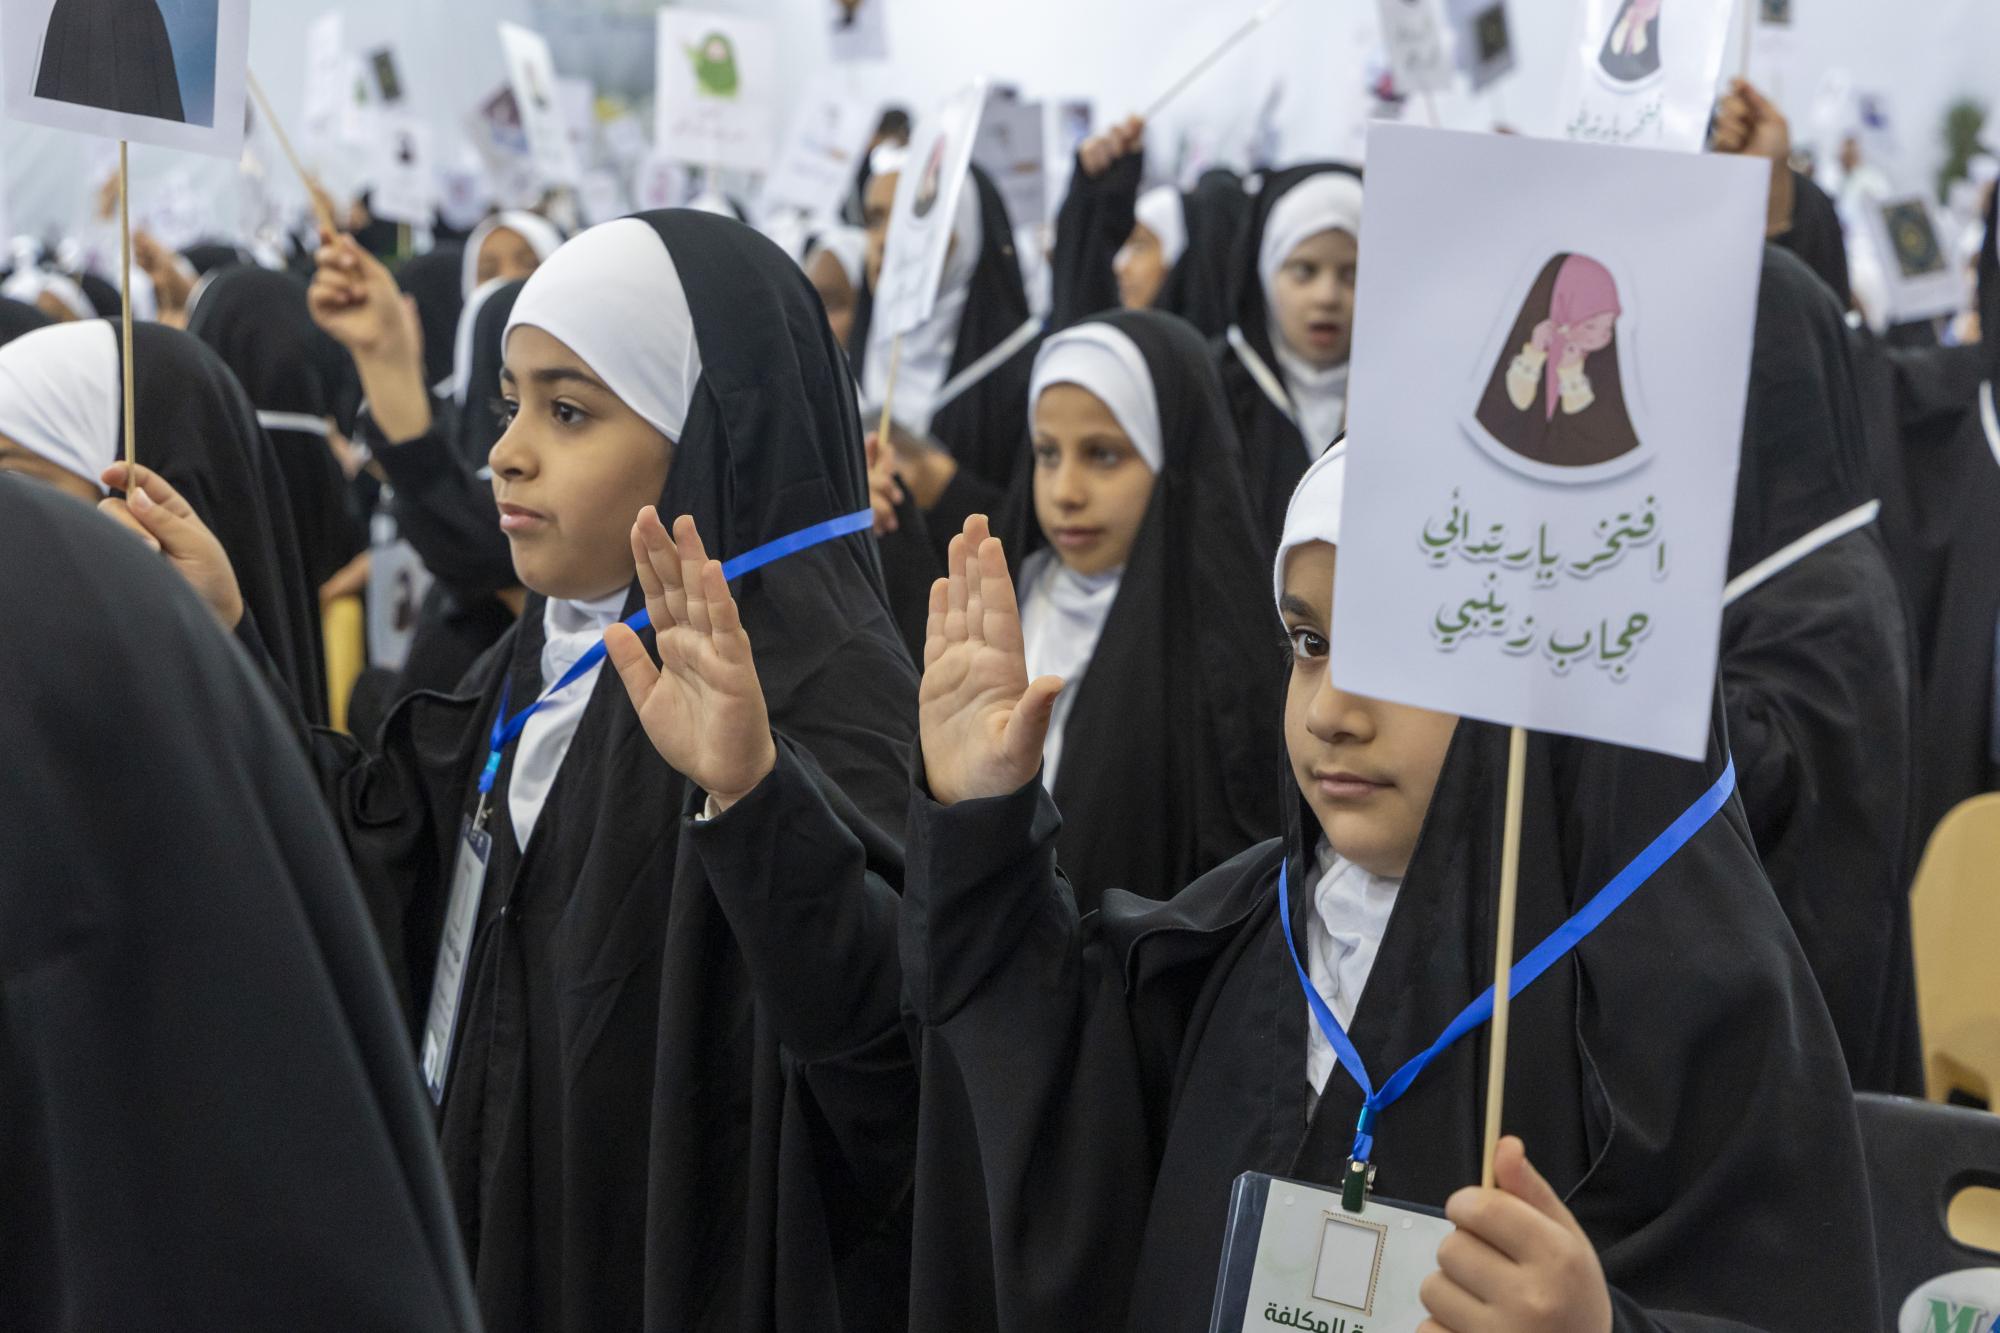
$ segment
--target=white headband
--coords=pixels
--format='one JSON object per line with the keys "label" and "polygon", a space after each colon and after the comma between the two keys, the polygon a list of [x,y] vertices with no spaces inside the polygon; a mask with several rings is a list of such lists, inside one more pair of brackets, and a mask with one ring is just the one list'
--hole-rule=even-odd
{"label": "white headband", "polygon": [[1156,475],[1164,469],[1164,441],[1155,386],[1143,355],[1127,334],[1102,321],[1075,326],[1048,339],[1038,353],[1031,378],[1030,414],[1046,389],[1055,384],[1073,384],[1091,393],[1111,412],[1142,458]]}
{"label": "white headband", "polygon": [[61,274],[33,268],[21,268],[0,287],[0,294],[33,306],[42,295],[50,295],[66,308],[76,320],[92,320],[99,316],[80,285]]}
{"label": "white headband", "polygon": [[480,255],[487,241],[497,232],[503,230],[511,231],[520,236],[541,260],[546,261],[563,243],[562,233],[555,225],[539,215],[521,210],[501,212],[481,223],[468,239],[464,250],[461,279],[462,299],[469,299],[479,284],[477,276]]}
{"label": "white headband", "polygon": [[0,348],[0,435],[103,490],[99,475],[119,458],[122,396],[118,341],[109,322],[96,318],[47,326],[27,333]]}
{"label": "white headband", "polygon": [[1274,567],[1274,598],[1279,604],[1283,601],[1285,567],[1291,551],[1318,540],[1337,546],[1340,538],[1341,507],[1344,495],[1346,441],[1344,437],[1321,455],[1305,472],[1289,504]]}
{"label": "white headband", "polygon": [[640,218],[625,218],[588,229],[561,246],[526,281],[506,327],[506,338],[524,324],[543,330],[573,351],[624,403],[673,441],[680,440],[702,369],[691,310],[673,258],[658,233]]}
{"label": "white headband", "polygon": [[1135,207],[1136,222],[1148,228],[1159,241],[1165,266],[1171,268],[1185,252],[1188,241],[1183,197],[1178,189],[1171,186],[1158,186],[1140,195]]}
{"label": "white headband", "polygon": [[1359,180],[1346,172],[1329,170],[1310,176],[1286,192],[1272,207],[1266,220],[1259,253],[1259,274],[1268,302],[1276,276],[1294,250],[1307,239],[1327,231],[1345,231],[1359,239],[1364,190]]}

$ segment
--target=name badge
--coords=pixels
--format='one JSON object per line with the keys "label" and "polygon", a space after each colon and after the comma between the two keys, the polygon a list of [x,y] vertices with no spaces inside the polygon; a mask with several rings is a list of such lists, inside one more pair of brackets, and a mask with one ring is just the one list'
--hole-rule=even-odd
{"label": "name badge", "polygon": [[1323,1333],[1408,1333],[1429,1317],[1418,1296],[1423,1279],[1436,1270],[1438,1245],[1455,1227],[1434,1211],[1367,1198],[1359,1212],[1348,1212],[1337,1192],[1259,1173],[1245,1173],[1234,1188],[1210,1333],[1256,1333],[1277,1328]]}
{"label": "name badge", "polygon": [[471,944],[474,936],[492,844],[491,835],[469,818],[462,822],[444,927],[439,946],[420,1055],[420,1070],[434,1103],[441,1104],[446,1081]]}

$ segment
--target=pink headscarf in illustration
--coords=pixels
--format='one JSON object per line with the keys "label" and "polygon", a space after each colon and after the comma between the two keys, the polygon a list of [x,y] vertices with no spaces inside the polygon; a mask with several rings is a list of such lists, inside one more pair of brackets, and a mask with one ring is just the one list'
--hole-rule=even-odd
{"label": "pink headscarf in illustration", "polygon": [[[1662,0],[1631,0],[1623,18],[1614,30],[1612,48],[1614,54],[1637,55],[1644,37],[1646,26],[1658,17]],[[1622,43],[1618,39],[1618,32],[1624,33]]]}
{"label": "pink headscarf in illustration", "polygon": [[[1545,393],[1547,419],[1553,418],[1560,395],[1558,365],[1607,347],[1615,337],[1615,318],[1622,312],[1614,277],[1600,262],[1579,254],[1570,254],[1559,269],[1551,296],[1549,317],[1535,326],[1531,344],[1546,354]],[[1614,319],[1600,328],[1585,327],[1588,321],[1609,313]],[[1635,0],[1635,7],[1648,1]],[[1650,0],[1656,9],[1659,0]]]}

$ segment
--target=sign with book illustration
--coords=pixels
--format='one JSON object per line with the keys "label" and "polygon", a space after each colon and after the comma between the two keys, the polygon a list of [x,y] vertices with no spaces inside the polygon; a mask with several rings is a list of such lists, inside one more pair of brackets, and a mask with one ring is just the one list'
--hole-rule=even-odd
{"label": "sign with book illustration", "polygon": [[987,96],[987,83],[983,78],[957,92],[920,121],[898,181],[876,296],[875,315],[892,335],[905,332],[928,319],[935,306],[941,277],[951,242],[960,193],[966,186],[972,151]]}
{"label": "sign with book illustration", "polygon": [[1572,46],[1567,56],[1555,132],[1560,137],[1583,142],[1701,151],[1704,145],[1724,53],[1739,0],[1583,0],[1578,6]]}
{"label": "sign with book illustration", "polygon": [[1706,749],[1762,248],[1768,163],[1753,159],[1651,152],[1380,125],[1372,133],[1350,417],[1350,461],[1334,609],[1334,679],[1344,690],[1446,712],[1698,758]]}
{"label": "sign with book illustration", "polygon": [[1451,87],[1453,66],[1448,50],[1439,0],[1378,0],[1382,40],[1398,84],[1407,92],[1434,92]]}
{"label": "sign with book illustration", "polygon": [[230,158],[240,155],[244,137],[249,0],[209,0],[207,4],[161,3],[157,0],[126,0],[114,9],[115,21],[108,21],[100,0],[0,0],[0,74],[7,116],[33,124]]}
{"label": "sign with book illustration", "polygon": [[568,121],[559,98],[559,82],[549,44],[539,32],[504,21],[498,26],[516,110],[537,176],[547,185],[574,186],[579,182],[583,168],[575,152]]}
{"label": "sign with book illustration", "polygon": [[385,220],[413,225],[429,224],[440,203],[439,179],[434,156],[430,126],[417,115],[400,109],[384,111],[378,121],[379,137],[371,152],[371,176],[374,186],[370,202],[370,213]]}
{"label": "sign with book illustration", "polygon": [[1451,25],[1457,66],[1465,73],[1473,92],[1482,91],[1513,71],[1516,64],[1506,0],[1447,0],[1448,17]]}
{"label": "sign with book illustration", "polygon": [[1953,262],[1943,232],[1927,198],[1920,193],[1864,202],[1863,225],[1877,254],[1885,291],[1884,317],[1891,324],[1915,322],[1957,313],[1971,296],[1963,274]]}
{"label": "sign with book illustration", "polygon": [[776,48],[771,25],[761,20],[668,7],[658,13],[655,143],[658,150],[690,165],[760,172],[769,169],[776,136]]}

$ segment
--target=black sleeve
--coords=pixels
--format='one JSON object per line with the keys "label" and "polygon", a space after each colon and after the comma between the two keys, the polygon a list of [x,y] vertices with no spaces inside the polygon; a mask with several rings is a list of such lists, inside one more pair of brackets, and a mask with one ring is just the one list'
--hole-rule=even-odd
{"label": "black sleeve", "polygon": [[906,1002],[919,1029],[921,1107],[917,1154],[911,1327],[997,1328],[999,1310],[1017,1328],[1114,1328],[1124,1325],[1127,1274],[1134,1272],[1157,1167],[1146,1094],[1148,1065],[1128,1011],[1119,960],[1094,945],[1054,861],[1060,817],[1037,779],[1010,795],[943,807],[919,792],[912,801],[901,937]]}
{"label": "black sleeve", "polygon": [[935,557],[937,576],[945,575],[950,540],[962,531],[966,520],[976,512],[998,517],[1008,500],[1008,491],[967,468],[960,466],[930,509],[924,512],[925,529]]}
{"label": "black sleeve", "polygon": [[900,962],[897,951],[898,896],[890,880],[902,877],[892,848],[870,845],[834,807],[844,802],[807,754],[780,738],[777,767],[749,795],[714,820],[689,819],[684,831],[736,937],[759,1000],[808,1089],[848,1168],[849,1186],[869,1194],[877,1207],[893,1206],[908,1194],[916,1120],[916,1074],[913,1054],[902,1019]]}
{"label": "black sleeve", "polygon": [[433,428],[423,436],[401,444],[389,444],[371,417],[365,414],[357,425],[357,437],[367,445],[394,487],[393,512],[402,535],[408,539],[433,575],[457,593],[468,595],[489,594],[518,585],[509,545],[500,531],[491,489],[452,450],[444,433],[444,417],[434,413]]}
{"label": "black sleeve", "polygon": [[1143,154],[1135,152],[1118,159],[1101,176],[1091,177],[1083,170],[1080,160],[1075,164],[1068,192],[1058,214],[1052,254],[1052,309],[1048,329],[1056,332],[1100,311],[1118,308],[1120,301],[1113,265],[1116,254],[1134,230],[1136,203],[1143,171]]}

